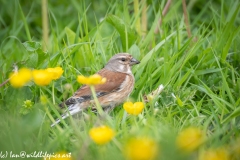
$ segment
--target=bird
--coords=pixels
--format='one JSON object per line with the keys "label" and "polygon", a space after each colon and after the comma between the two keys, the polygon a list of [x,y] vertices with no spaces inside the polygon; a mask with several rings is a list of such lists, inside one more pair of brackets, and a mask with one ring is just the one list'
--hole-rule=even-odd
{"label": "bird", "polygon": [[[109,112],[117,106],[121,104],[128,98],[132,91],[134,87],[135,80],[131,70],[132,66],[140,63],[140,61],[134,58],[131,54],[127,53],[118,53],[111,57],[107,63],[104,68],[97,72],[101,77],[106,78],[106,82],[103,84],[98,84],[94,86],[97,98],[101,106],[105,112]],[[96,106],[94,106],[94,102],[90,87],[87,85],[83,85],[69,98],[58,106],[61,108],[67,108],[64,114],[61,115],[62,119],[64,119],[71,115],[74,115],[90,107],[92,110],[96,110]],[[53,127],[62,120],[58,119],[51,125]]]}

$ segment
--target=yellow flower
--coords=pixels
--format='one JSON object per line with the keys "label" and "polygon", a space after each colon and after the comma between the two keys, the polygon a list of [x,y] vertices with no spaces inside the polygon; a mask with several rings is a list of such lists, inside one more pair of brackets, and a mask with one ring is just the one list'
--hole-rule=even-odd
{"label": "yellow flower", "polygon": [[55,160],[72,160],[73,159],[71,153],[68,153],[64,151],[60,151],[62,152],[57,152],[57,153],[53,155],[49,155],[49,157],[45,157],[42,159]]}
{"label": "yellow flower", "polygon": [[153,140],[149,138],[145,137],[140,137],[136,138],[130,139],[124,148],[124,155],[125,155],[127,159],[132,160],[151,160],[156,158],[158,153],[158,147],[157,143]]}
{"label": "yellow flower", "polygon": [[108,143],[113,138],[115,134],[113,130],[110,128],[106,126],[101,126],[99,127],[95,127],[91,129],[90,128],[89,134],[92,140],[96,143],[101,145],[104,144]]}
{"label": "yellow flower", "polygon": [[56,79],[60,78],[61,74],[62,76],[63,71],[61,67],[57,67],[53,68],[48,68],[44,70],[33,70],[33,79],[36,84],[42,86],[48,85],[52,80],[56,80]]}
{"label": "yellow flower", "polygon": [[184,151],[189,152],[193,151],[199,147],[204,141],[205,137],[203,133],[199,128],[191,127],[189,128],[187,128],[180,132],[178,136],[177,137],[177,146]]}
{"label": "yellow flower", "polygon": [[123,104],[123,108],[127,111],[126,112],[133,115],[137,115],[141,113],[144,107],[144,103],[142,102],[135,102],[134,104],[131,102],[126,102]]}
{"label": "yellow flower", "polygon": [[102,78],[100,75],[96,74],[94,75],[93,75],[89,77],[87,77],[80,75],[77,77],[77,81],[82,84],[91,85],[104,84],[106,82],[106,78]]}
{"label": "yellow flower", "polygon": [[203,152],[203,154],[201,154],[199,159],[202,160],[230,160],[229,154],[228,153],[225,149],[221,148],[217,148],[219,149],[213,149]]}
{"label": "yellow flower", "polygon": [[63,72],[63,69],[60,67],[56,67],[54,68],[48,68],[46,69],[48,72],[52,74],[52,79],[55,80],[60,78]]}
{"label": "yellow flower", "polygon": [[48,85],[52,80],[52,74],[46,70],[34,70],[32,71],[33,75],[33,79],[36,84],[42,86]]}
{"label": "yellow flower", "polygon": [[20,69],[17,73],[14,73],[12,72],[9,77],[10,77],[10,83],[13,87],[18,88],[22,87],[23,86],[27,83],[32,79],[32,75],[31,70],[26,68],[24,68]]}

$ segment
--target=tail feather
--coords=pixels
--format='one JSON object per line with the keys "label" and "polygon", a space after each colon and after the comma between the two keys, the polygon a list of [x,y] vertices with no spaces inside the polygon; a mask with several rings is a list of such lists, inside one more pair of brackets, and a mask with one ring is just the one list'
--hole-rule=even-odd
{"label": "tail feather", "polygon": [[51,127],[53,127],[61,121],[61,119],[63,120],[71,115],[74,115],[79,112],[83,110],[79,107],[79,105],[74,104],[76,105],[71,105],[68,107],[68,111],[65,111],[67,112],[61,115],[62,118],[60,119],[59,118],[55,120],[55,122],[51,124]]}

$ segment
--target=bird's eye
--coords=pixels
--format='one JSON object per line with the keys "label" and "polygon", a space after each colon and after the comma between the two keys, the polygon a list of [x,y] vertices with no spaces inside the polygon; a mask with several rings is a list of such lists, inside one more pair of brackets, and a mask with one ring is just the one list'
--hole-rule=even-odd
{"label": "bird's eye", "polygon": [[121,61],[125,62],[127,60],[125,58],[121,58]]}

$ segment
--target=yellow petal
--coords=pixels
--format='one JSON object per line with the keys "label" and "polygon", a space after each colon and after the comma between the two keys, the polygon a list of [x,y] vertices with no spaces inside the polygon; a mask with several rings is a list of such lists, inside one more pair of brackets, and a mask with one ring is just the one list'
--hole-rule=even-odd
{"label": "yellow petal", "polygon": [[128,114],[137,115],[141,113],[144,107],[144,103],[142,102],[135,102],[134,104],[131,102],[125,102],[123,105],[123,107]]}
{"label": "yellow petal", "polygon": [[206,151],[201,154],[199,159],[202,160],[230,160],[230,158],[229,154],[226,149],[222,148],[217,148],[219,149],[211,149]]}
{"label": "yellow petal", "polygon": [[13,87],[18,88],[23,86],[27,83],[32,79],[32,74],[31,70],[26,68],[24,68],[20,69],[17,73],[14,73],[12,72],[9,77],[10,77],[10,83]]}
{"label": "yellow petal", "polygon": [[52,79],[54,79],[55,80],[60,78],[63,72],[63,69],[60,67],[57,67],[53,68],[49,68],[45,69],[51,74],[52,74]]}
{"label": "yellow petal", "polygon": [[82,84],[86,84],[88,80],[87,79],[87,78],[81,75],[80,74],[77,78],[77,81]]}
{"label": "yellow petal", "polygon": [[133,103],[131,102],[125,102],[123,105],[124,110],[128,113],[131,114],[132,114]]}
{"label": "yellow petal", "polygon": [[133,107],[135,108],[134,113],[134,115],[137,115],[141,113],[144,107],[144,106],[143,102],[135,102]]}
{"label": "yellow petal", "polygon": [[125,155],[127,159],[132,160],[151,160],[155,159],[157,155],[159,152],[157,143],[152,139],[147,137],[137,137],[139,138],[134,138],[130,139],[124,148],[124,155]]}
{"label": "yellow petal", "polygon": [[33,79],[36,84],[42,86],[48,85],[52,80],[52,76],[51,73],[50,73],[46,70],[33,70]]}
{"label": "yellow petal", "polygon": [[83,75],[78,76],[77,81],[82,84],[91,85],[104,84],[106,82],[106,78],[102,78],[100,75],[96,74],[94,75],[93,75],[89,77],[81,76]]}
{"label": "yellow petal", "polygon": [[106,83],[107,79],[106,78],[102,78],[101,83],[102,84]]}
{"label": "yellow petal", "polygon": [[89,134],[91,138],[96,144],[100,144],[100,145],[108,143],[114,136],[115,135],[114,131],[110,128],[106,126],[99,126],[101,127],[96,127],[92,128],[89,132]]}
{"label": "yellow petal", "polygon": [[89,77],[90,81],[90,85],[93,85],[102,84],[106,82],[106,77],[104,80],[100,75],[96,74],[94,75],[93,75]]}
{"label": "yellow petal", "polygon": [[189,152],[194,151],[196,149],[204,142],[204,138],[205,138],[203,133],[199,128],[193,127],[189,127],[180,132],[177,138],[177,143],[178,147],[184,151]]}

